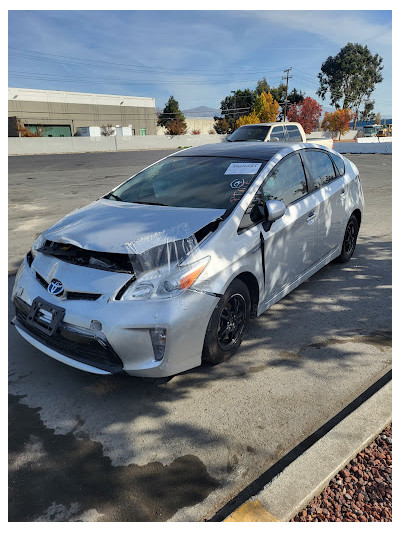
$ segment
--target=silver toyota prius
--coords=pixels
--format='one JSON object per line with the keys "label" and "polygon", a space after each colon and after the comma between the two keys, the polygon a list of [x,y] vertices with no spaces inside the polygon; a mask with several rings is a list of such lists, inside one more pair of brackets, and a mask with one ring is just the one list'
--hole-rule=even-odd
{"label": "silver toyota prius", "polygon": [[124,373],[158,381],[197,366],[204,361],[216,364],[229,359],[239,349],[249,318],[259,315],[332,260],[348,262],[353,254],[362,217],[364,201],[358,170],[352,162],[334,151],[312,144],[221,143],[186,149],[160,160],[132,177],[98,200],[69,214],[39,236],[19,268],[12,294],[15,311],[14,326],[27,341],[46,354],[73,367],[97,374]]}

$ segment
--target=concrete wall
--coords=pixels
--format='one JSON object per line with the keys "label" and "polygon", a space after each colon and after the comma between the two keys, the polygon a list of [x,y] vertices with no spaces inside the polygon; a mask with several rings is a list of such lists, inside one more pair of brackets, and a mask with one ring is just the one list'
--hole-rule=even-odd
{"label": "concrete wall", "polygon": [[[31,138],[9,138],[9,155],[22,155],[64,153],[103,152],[125,150],[177,149],[181,147],[185,147],[224,142],[227,135],[206,135],[161,136],[155,135],[144,136],[80,137],[69,137],[59,138],[55,137]],[[392,153],[392,142],[346,142],[335,141],[333,149],[341,153]]]}
{"label": "concrete wall", "polygon": [[390,142],[371,143],[345,142],[335,141],[334,144],[333,149],[338,152],[344,154],[372,153],[377,153],[392,154],[392,143]]}
{"label": "concrete wall", "polygon": [[[187,127],[188,134],[191,134],[193,130],[200,130],[200,134],[209,134],[210,129],[214,131],[213,127],[215,123],[213,117],[185,117],[185,120]],[[159,126],[157,128],[157,135],[166,135],[166,128]]]}
{"label": "concrete wall", "polygon": [[42,154],[65,153],[102,152],[124,150],[167,149],[176,149],[180,147],[185,147],[222,142],[226,139],[226,135],[208,135],[159,136],[157,135],[135,136],[129,137],[120,136],[106,137],[70,137],[14,138],[9,138],[9,155],[23,155]]}
{"label": "concrete wall", "polygon": [[362,137],[364,138],[359,138],[357,139],[357,143],[385,143],[392,142],[392,137]]}
{"label": "concrete wall", "polygon": [[[309,138],[313,138],[317,137],[322,138],[331,139],[332,137],[330,132],[318,131],[314,131],[316,132],[310,132],[312,133],[306,135],[307,139]],[[351,130],[341,136],[341,140],[354,140],[358,132],[358,130]]]}

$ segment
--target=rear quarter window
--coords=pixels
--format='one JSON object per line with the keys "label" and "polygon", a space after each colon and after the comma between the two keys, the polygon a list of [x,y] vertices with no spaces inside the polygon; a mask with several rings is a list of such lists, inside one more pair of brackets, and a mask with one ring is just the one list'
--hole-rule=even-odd
{"label": "rear quarter window", "polygon": [[341,157],[334,154],[330,154],[330,155],[333,160],[336,167],[338,171],[338,175],[342,177],[345,173],[345,165],[344,161]]}
{"label": "rear quarter window", "polygon": [[288,141],[291,142],[301,142],[303,141],[302,136],[297,125],[287,125],[286,128],[288,136]]}

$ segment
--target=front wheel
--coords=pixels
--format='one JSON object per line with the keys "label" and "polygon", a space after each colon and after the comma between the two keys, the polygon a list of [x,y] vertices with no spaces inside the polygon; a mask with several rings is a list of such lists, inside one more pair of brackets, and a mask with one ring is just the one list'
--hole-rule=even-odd
{"label": "front wheel", "polygon": [[350,218],[346,227],[344,238],[342,245],[341,254],[338,256],[337,261],[343,263],[348,262],[351,258],[354,252],[356,245],[357,238],[359,230],[359,224],[357,218],[353,213]]}
{"label": "front wheel", "polygon": [[214,364],[218,364],[228,359],[237,352],[240,346],[250,315],[251,302],[249,290],[245,284],[240,280],[236,279],[230,285],[213,312],[208,325],[205,338],[202,357],[203,361]]}

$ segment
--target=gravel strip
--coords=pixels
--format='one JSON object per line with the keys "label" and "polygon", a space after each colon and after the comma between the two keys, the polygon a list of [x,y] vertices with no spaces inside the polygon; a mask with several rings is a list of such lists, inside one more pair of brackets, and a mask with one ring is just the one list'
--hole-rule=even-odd
{"label": "gravel strip", "polygon": [[289,522],[392,522],[392,486],[391,482],[392,448],[392,427],[389,426],[364,450],[357,455],[350,463],[335,476],[323,492],[318,496],[314,497],[307,507]]}

